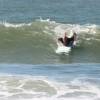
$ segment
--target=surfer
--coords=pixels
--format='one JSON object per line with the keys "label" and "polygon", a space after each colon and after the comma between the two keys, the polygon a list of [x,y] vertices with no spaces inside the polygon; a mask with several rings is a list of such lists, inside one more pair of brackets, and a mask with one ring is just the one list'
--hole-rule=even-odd
{"label": "surfer", "polygon": [[68,37],[65,31],[64,40],[64,45],[67,46],[73,47],[75,45],[74,42],[75,40],[76,42],[76,33],[75,32],[70,35],[72,36]]}
{"label": "surfer", "polygon": [[68,37],[66,32],[65,31],[64,38],[58,38],[58,42],[59,40],[64,46],[73,47],[75,45],[76,37],[76,33],[75,32],[70,34],[72,35],[69,37]]}

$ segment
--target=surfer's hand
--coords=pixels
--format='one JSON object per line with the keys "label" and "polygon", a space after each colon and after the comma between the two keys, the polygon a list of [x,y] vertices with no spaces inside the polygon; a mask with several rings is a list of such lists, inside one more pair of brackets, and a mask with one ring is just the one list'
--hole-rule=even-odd
{"label": "surfer's hand", "polygon": [[76,45],[76,41],[74,41],[73,43],[74,47]]}

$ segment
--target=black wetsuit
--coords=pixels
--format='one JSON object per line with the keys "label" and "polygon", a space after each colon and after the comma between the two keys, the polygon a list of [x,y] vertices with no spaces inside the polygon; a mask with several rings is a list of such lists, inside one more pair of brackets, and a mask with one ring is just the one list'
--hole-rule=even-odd
{"label": "black wetsuit", "polygon": [[67,38],[66,42],[66,46],[73,46],[74,38],[74,36],[70,38]]}
{"label": "black wetsuit", "polygon": [[58,38],[59,41],[66,46],[73,47],[73,43],[75,40],[76,34],[74,32],[74,35],[70,38],[69,38],[65,36],[63,40],[63,38]]}

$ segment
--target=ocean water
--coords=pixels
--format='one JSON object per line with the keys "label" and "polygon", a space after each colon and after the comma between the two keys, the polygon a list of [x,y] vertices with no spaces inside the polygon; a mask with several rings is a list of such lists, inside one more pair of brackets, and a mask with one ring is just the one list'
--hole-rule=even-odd
{"label": "ocean water", "polygon": [[[0,100],[59,100],[100,100],[100,0],[41,0],[0,0]],[[66,30],[69,34],[72,29],[77,33],[77,42],[76,47],[71,50],[68,54],[64,55],[56,54],[57,44],[57,38],[62,35]]]}

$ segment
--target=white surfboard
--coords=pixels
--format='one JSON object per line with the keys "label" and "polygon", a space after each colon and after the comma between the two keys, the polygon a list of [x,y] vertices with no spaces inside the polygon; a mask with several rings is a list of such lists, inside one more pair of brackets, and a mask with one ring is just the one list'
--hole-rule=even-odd
{"label": "white surfboard", "polygon": [[58,42],[57,43],[58,46],[55,52],[58,54],[67,54],[71,51],[71,47],[64,46],[62,43]]}
{"label": "white surfboard", "polygon": [[74,41],[73,44],[73,46],[64,46],[61,42],[57,42],[57,46],[58,46],[55,52],[58,54],[69,54],[70,50],[71,52],[72,47],[76,46],[76,41]]}
{"label": "white surfboard", "polygon": [[67,54],[71,51],[71,47],[62,46],[58,46],[57,50],[56,48],[56,53],[59,54]]}

